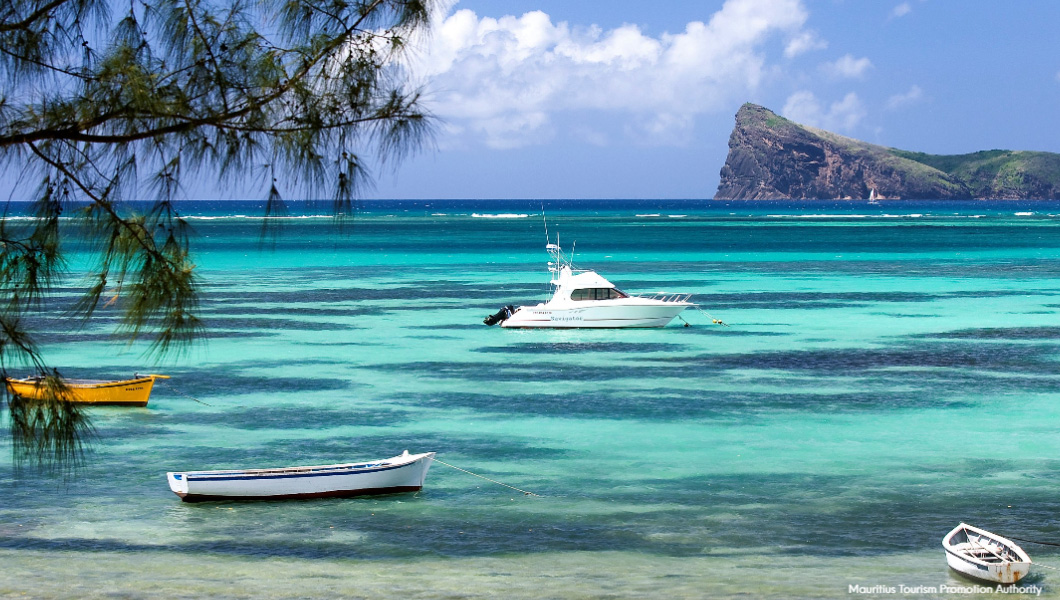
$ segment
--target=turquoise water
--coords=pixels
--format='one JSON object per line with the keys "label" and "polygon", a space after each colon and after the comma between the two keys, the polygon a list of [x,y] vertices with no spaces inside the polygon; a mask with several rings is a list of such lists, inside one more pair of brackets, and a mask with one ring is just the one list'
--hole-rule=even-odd
{"label": "turquoise water", "polygon": [[[961,520],[1010,536],[1060,542],[1060,375],[1060,205],[1039,203],[893,204],[726,204],[703,202],[553,202],[545,203],[548,227],[582,267],[594,268],[630,293],[687,292],[703,307],[662,330],[522,331],[485,327],[480,320],[503,305],[541,302],[548,289],[540,202],[368,203],[344,233],[313,209],[289,219],[277,237],[262,243],[262,222],[251,204],[191,204],[208,337],[200,344],[155,366],[141,350],[110,339],[110,314],[90,328],[73,332],[61,318],[43,323],[46,356],[69,376],[121,377],[134,372],[166,372],[146,409],[92,408],[100,438],[81,477],[70,483],[12,469],[9,437],[0,437],[0,597],[439,598],[941,597],[955,593],[906,588],[975,585],[948,572],[939,541]],[[421,493],[362,499],[185,505],[167,489],[164,471],[331,463],[391,456],[403,451],[437,451],[439,459],[541,496],[531,497],[436,464]],[[1060,596],[1060,573],[1038,568],[1030,580],[1045,596]],[[1060,549],[1025,544],[1035,561],[1060,568]],[[852,594],[850,585],[896,587],[898,593]]]}

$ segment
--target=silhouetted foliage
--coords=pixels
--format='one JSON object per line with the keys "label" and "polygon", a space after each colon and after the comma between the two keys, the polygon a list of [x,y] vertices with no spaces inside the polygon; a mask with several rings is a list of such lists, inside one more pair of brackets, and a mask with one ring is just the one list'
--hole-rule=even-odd
{"label": "silhouetted foliage", "polygon": [[[51,459],[66,460],[80,453],[80,436],[92,427],[80,410],[63,396],[62,376],[46,363],[27,324],[64,275],[64,239],[74,235],[93,244],[98,260],[75,313],[86,320],[103,304],[115,304],[123,314],[119,332],[131,339],[149,338],[158,356],[187,345],[202,332],[196,313],[198,284],[190,252],[189,230],[176,205],[186,181],[205,176],[237,184],[256,177],[268,190],[266,215],[285,215],[281,188],[300,190],[308,197],[332,197],[335,215],[350,214],[358,192],[368,180],[365,152],[381,160],[394,159],[428,141],[430,121],[415,90],[408,89],[399,58],[410,39],[427,33],[433,0],[133,0],[127,4],[105,0],[6,0],[0,7],[0,171],[35,203],[33,220],[0,219],[0,367],[5,378],[12,367],[29,367],[48,376],[51,401],[35,403],[6,396],[17,458],[42,463]],[[139,215],[129,212],[122,200],[152,198],[153,204]]]}

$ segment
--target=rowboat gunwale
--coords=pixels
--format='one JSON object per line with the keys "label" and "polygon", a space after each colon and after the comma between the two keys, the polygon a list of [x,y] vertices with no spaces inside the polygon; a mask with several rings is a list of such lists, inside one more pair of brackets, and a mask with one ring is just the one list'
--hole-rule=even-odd
{"label": "rowboat gunwale", "polygon": [[290,467],[271,469],[256,469],[234,470],[201,471],[179,472],[188,480],[197,479],[213,481],[269,479],[308,477],[321,477],[359,473],[377,472],[401,468],[416,461],[414,460],[395,465],[375,463],[367,464],[357,464],[353,463],[345,464],[327,465],[312,467]]}

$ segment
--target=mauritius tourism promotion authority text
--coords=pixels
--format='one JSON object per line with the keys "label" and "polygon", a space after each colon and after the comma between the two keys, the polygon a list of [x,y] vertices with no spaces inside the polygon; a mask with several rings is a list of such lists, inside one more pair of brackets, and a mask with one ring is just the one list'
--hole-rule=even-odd
{"label": "mauritius tourism promotion authority text", "polygon": [[1032,594],[1038,597],[1042,592],[1044,587],[1036,585],[1013,585],[1004,586],[964,585],[950,585],[928,586],[920,585],[916,586],[900,585],[895,586],[879,585],[870,586],[851,584],[848,588],[848,593],[853,594],[995,594]]}

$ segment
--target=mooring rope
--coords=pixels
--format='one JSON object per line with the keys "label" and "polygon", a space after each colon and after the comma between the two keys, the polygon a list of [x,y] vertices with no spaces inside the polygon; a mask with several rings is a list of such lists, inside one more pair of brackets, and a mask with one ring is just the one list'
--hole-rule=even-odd
{"label": "mooring rope", "polygon": [[726,327],[730,327],[731,326],[724,322],[720,319],[714,317],[709,313],[697,305],[695,307],[698,311],[702,313],[712,320],[712,323],[722,325]]}
{"label": "mooring rope", "polygon": [[1053,546],[1060,547],[1060,543],[1049,542],[1037,541],[1033,540],[1014,537],[1009,537],[1008,539],[1041,545]]}
{"label": "mooring rope", "polygon": [[[192,400],[201,404],[208,406],[213,406],[210,404],[202,401],[189,395],[184,393],[175,387],[171,386],[171,390],[184,397]],[[143,377],[152,377],[160,379],[171,379],[170,376],[153,374],[149,375],[142,376],[138,373],[134,373],[134,377],[138,378]]]}
{"label": "mooring rope", "polygon": [[499,485],[518,491],[526,495],[540,497],[538,494],[524,490],[515,487],[483,476],[455,466],[435,458],[434,461],[454,469],[486,480]]}
{"label": "mooring rope", "polygon": [[196,398],[184,393],[176,388],[171,386],[170,389],[180,395],[184,397],[192,400],[198,403],[208,406],[213,406],[210,404],[202,401]]}
{"label": "mooring rope", "polygon": [[[1039,541],[1015,537],[1007,537],[1011,540],[1048,546],[1060,547],[1060,543],[1048,542]],[[1053,570],[1060,571],[1060,568],[1046,565],[1032,561],[1032,564],[1038,567]]]}

